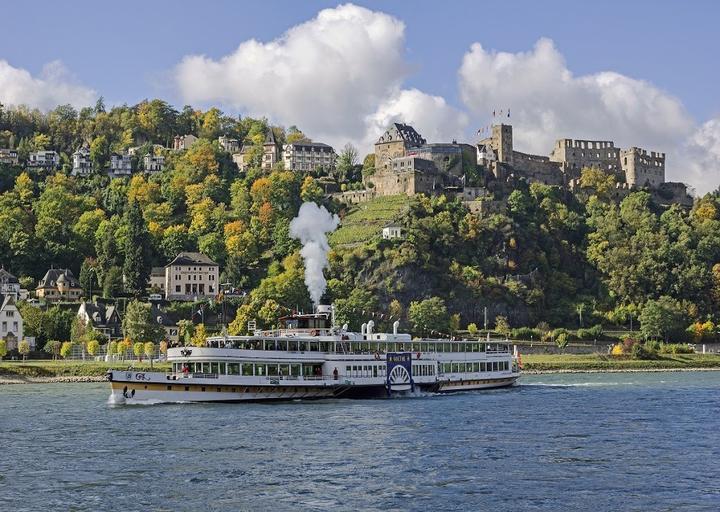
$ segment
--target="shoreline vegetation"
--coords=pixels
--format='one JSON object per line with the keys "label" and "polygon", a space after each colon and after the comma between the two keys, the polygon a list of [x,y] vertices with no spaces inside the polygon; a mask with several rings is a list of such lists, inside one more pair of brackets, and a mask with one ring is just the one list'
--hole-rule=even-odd
{"label": "shoreline vegetation", "polygon": [[[720,354],[692,354],[672,355],[650,360],[641,360],[598,354],[528,354],[522,356],[523,374],[529,375],[569,373],[615,373],[689,371],[720,371]],[[130,361],[125,363],[84,362],[76,361],[44,361],[0,361],[0,385],[11,384],[101,382],[105,380],[105,373],[110,369],[124,369],[132,366],[132,371],[167,371],[171,367],[166,363],[155,363],[152,368],[147,362]]]}

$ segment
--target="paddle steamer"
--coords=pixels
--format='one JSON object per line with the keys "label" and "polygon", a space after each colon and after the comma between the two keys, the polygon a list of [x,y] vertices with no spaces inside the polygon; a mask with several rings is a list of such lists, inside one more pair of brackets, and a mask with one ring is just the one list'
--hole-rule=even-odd
{"label": "paddle steamer", "polygon": [[256,330],[250,336],[216,336],[208,338],[205,345],[168,348],[167,360],[173,365],[168,373],[127,370],[114,370],[107,373],[112,389],[111,400],[116,403],[242,401],[310,399],[341,397],[381,397],[418,391],[437,393],[505,387],[513,385],[520,375],[517,358],[508,341],[482,340],[412,339],[408,333],[398,333],[398,321],[393,324],[393,333],[375,333],[373,320],[362,325],[361,332],[350,332],[346,326],[336,327],[332,306],[319,306],[313,314],[295,314],[281,319],[281,329],[269,331]]}

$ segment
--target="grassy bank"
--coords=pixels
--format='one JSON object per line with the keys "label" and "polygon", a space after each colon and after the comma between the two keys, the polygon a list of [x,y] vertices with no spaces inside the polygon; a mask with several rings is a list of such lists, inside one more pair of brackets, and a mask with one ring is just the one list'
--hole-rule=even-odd
{"label": "grassy bank", "polygon": [[397,196],[385,196],[376,198],[368,202],[353,206],[350,211],[343,219],[340,227],[329,236],[331,246],[355,245],[366,242],[372,239],[381,237],[382,229],[385,225],[398,218],[408,203],[408,197],[404,195]]}
{"label": "grassy bank", "polygon": [[[31,378],[46,377],[103,376],[109,369],[125,369],[132,364],[134,369],[145,371],[150,370],[150,365],[146,363],[130,362],[131,361],[113,363],[72,361],[28,361],[24,362],[4,361],[0,363],[0,378]],[[169,369],[169,364],[154,364],[154,369],[162,371]]]}
{"label": "grassy bank", "polygon": [[720,368],[720,354],[704,354],[666,355],[657,359],[649,360],[636,360],[597,354],[570,355],[544,354],[529,355],[522,355],[523,371],[550,371],[571,370],[575,371],[620,370],[688,369],[693,368]]}

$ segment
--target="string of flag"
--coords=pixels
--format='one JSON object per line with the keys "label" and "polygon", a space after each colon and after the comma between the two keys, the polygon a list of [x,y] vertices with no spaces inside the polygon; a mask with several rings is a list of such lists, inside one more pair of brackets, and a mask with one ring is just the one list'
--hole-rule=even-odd
{"label": "string of flag", "polygon": [[[492,118],[499,118],[503,117],[510,118],[511,114],[510,108],[506,109],[508,110],[503,109],[497,110],[492,110]],[[491,131],[494,123],[484,126],[477,130],[477,135],[489,134]]]}

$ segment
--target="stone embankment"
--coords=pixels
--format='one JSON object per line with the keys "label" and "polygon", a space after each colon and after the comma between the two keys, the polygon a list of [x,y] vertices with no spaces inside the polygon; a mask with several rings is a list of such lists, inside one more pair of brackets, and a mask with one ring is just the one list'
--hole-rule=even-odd
{"label": "stone embankment", "polygon": [[70,383],[93,382],[102,382],[108,380],[103,376],[63,376],[41,377],[30,377],[15,375],[0,375],[0,385],[25,384],[52,383]]}

